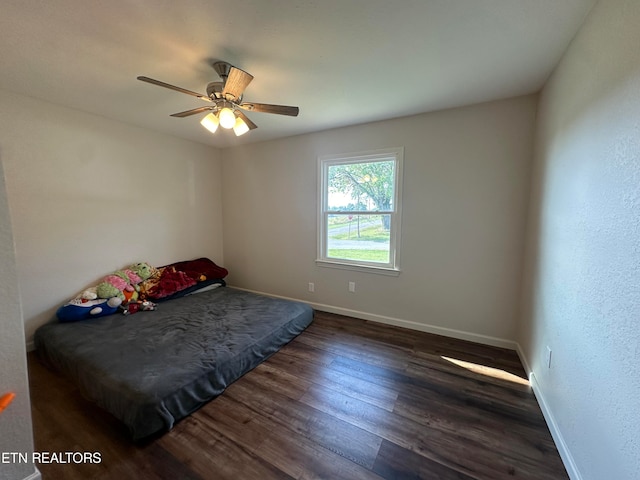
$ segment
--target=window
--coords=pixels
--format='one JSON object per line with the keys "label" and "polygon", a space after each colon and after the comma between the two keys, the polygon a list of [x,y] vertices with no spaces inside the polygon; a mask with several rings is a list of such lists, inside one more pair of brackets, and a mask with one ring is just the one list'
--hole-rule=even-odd
{"label": "window", "polygon": [[328,266],[398,275],[398,252],[400,233],[400,210],[403,148],[395,148],[371,152],[319,157],[320,194],[318,254],[317,265]]}

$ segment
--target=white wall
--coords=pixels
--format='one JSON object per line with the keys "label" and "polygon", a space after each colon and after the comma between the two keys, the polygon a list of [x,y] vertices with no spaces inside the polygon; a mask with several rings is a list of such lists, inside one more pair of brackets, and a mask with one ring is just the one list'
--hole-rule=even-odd
{"label": "white wall", "polygon": [[[523,320],[520,340],[538,385],[537,392],[547,409],[557,441],[574,478],[631,480],[640,478],[640,276],[640,47],[640,3],[636,0],[599,0],[542,93],[540,106],[523,306]],[[543,351],[547,345],[552,349],[552,367],[546,369]]]}
{"label": "white wall", "polygon": [[0,91],[0,151],[5,168],[9,204],[12,216],[26,333],[29,340],[36,327],[51,319],[57,307],[83,289],[94,284],[104,275],[138,260],[158,265],[205,255],[222,264],[221,168],[219,150],[22,96]]}
{"label": "white wall", "polygon": [[13,401],[0,416],[0,452],[16,452],[29,455],[29,463],[14,462],[10,463],[0,463],[0,478],[10,480],[25,478],[35,474],[36,470],[31,460],[33,449],[32,425],[27,374],[26,355],[20,298],[15,261],[14,245],[2,166],[2,151],[0,151],[0,272],[0,344],[0,396],[11,391],[17,395]]}
{"label": "white wall", "polygon": [[[520,285],[536,97],[520,98],[294,137],[281,140],[223,150],[224,226],[225,264],[230,270],[229,281],[232,285],[335,307],[352,314],[457,336],[464,331],[479,341],[515,340],[517,308]],[[316,266],[317,156],[400,146],[404,146],[404,191],[400,276],[393,277],[326,268]],[[356,293],[347,292],[348,281],[356,281]],[[308,293],[308,282],[315,282],[315,294]]]}

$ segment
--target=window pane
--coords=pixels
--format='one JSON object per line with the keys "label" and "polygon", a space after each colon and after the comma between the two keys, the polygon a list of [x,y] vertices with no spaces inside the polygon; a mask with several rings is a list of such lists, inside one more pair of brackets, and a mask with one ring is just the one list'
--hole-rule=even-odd
{"label": "window pane", "polygon": [[317,265],[390,275],[397,275],[400,271],[397,261],[400,235],[403,147],[398,147],[347,154],[328,155],[319,157],[319,228]]}
{"label": "window pane", "polygon": [[327,229],[327,257],[332,258],[366,262],[389,263],[390,241],[390,215],[361,215],[329,214]]}
{"label": "window pane", "polygon": [[364,163],[338,164],[328,166],[328,210],[373,211],[389,211],[393,209],[395,164],[394,160],[387,160]]}

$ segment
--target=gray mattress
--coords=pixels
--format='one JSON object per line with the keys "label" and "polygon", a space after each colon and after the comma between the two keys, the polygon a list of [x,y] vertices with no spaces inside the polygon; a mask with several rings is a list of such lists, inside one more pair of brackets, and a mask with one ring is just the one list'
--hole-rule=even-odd
{"label": "gray mattress", "polygon": [[227,386],[260,363],[302,332],[313,320],[313,309],[306,304],[267,297],[225,287],[161,303],[156,311],[139,313],[130,316],[114,315],[76,323],[52,323],[40,327],[35,333],[35,346],[42,360],[68,377],[78,385],[83,394],[126,424],[134,440],[171,429],[176,421],[188,415],[224,391]]}

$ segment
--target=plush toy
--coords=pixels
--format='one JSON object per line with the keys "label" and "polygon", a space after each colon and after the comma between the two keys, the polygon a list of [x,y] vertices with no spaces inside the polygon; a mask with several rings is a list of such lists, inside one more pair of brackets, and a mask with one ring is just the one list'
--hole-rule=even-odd
{"label": "plush toy", "polygon": [[96,290],[96,287],[90,287],[82,292],[78,297],[83,300],[83,302],[94,300],[96,300],[98,297]]}
{"label": "plush toy", "polygon": [[142,262],[133,264],[127,268],[134,273],[143,281],[149,278],[156,273],[157,270],[149,264]]}
{"label": "plush toy", "polygon": [[134,302],[138,300],[139,296],[139,295],[138,291],[134,289],[133,291],[129,291],[125,290],[122,292],[125,298],[124,299],[123,304],[125,304],[129,302]]}
{"label": "plush toy", "polygon": [[128,268],[123,270],[123,272],[127,277],[129,283],[135,290],[135,286],[142,281],[142,279],[138,274]]}
{"label": "plush toy", "polygon": [[157,306],[156,304],[150,301],[134,301],[126,304],[121,305],[120,309],[123,315],[127,315],[134,314],[140,311],[151,311],[156,310]]}
{"label": "plush toy", "polygon": [[124,301],[126,298],[123,292],[126,291],[131,292],[135,289],[130,285],[128,276],[121,270],[106,276],[101,283],[98,284],[96,288],[96,292],[99,298],[108,299],[116,296]]}
{"label": "plush toy", "polygon": [[71,300],[57,310],[56,315],[60,322],[73,322],[109,315],[115,313],[123,301],[117,296],[107,299],[98,298],[90,300],[82,298],[86,291],[77,297]]}
{"label": "plush toy", "polygon": [[[115,313],[121,305],[126,313],[134,313],[140,310],[154,310],[156,305],[151,302],[139,302],[139,283],[150,277],[156,272],[155,268],[146,263],[135,263],[123,270],[119,270],[107,276],[96,286],[87,289],[58,309],[56,315],[61,322],[72,322]],[[125,309],[127,304],[133,305],[130,309]]]}
{"label": "plush toy", "polygon": [[99,298],[110,298],[116,296],[125,302],[134,301],[138,298],[137,292],[139,291],[138,284],[150,277],[153,271],[153,267],[145,263],[137,263],[123,270],[119,270],[105,277],[101,283],[96,287],[96,291]]}
{"label": "plush toy", "polygon": [[[129,268],[128,268],[123,271],[129,279],[129,284],[132,288],[130,291],[128,288],[123,291],[127,302],[132,301],[136,301],[138,298],[138,293],[140,290],[139,284],[145,279],[135,271]],[[130,292],[130,294],[127,293]]]}

